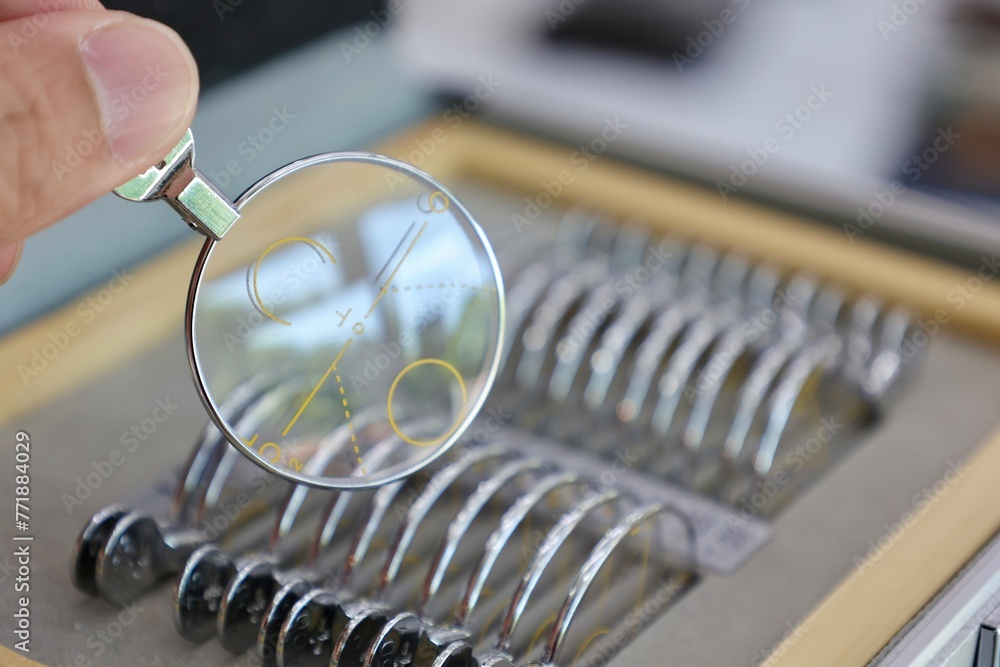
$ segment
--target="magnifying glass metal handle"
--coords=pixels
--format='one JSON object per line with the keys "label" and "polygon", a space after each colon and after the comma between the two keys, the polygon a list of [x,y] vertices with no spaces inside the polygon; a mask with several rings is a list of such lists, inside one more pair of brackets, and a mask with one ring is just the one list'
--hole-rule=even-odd
{"label": "magnifying glass metal handle", "polygon": [[[499,368],[504,316],[502,277],[487,238],[468,210],[440,183],[413,166],[387,156],[363,152],[324,153],[292,162],[259,180],[234,201],[194,167],[194,139],[189,129],[165,158],[115,190],[116,195],[133,202],[164,200],[193,228],[207,237],[195,265],[188,294],[185,322],[189,360],[197,389],[215,425],[231,445],[262,467],[291,481],[341,490],[375,487],[413,475],[456,443],[481,407]],[[219,410],[235,387],[261,373],[296,379],[309,395],[284,397],[262,408],[268,415],[250,431],[240,430]],[[406,456],[369,473],[364,461],[386,436],[412,445]],[[271,218],[288,215],[287,202],[275,192],[290,192],[289,187],[309,190],[295,218],[301,235],[287,236],[283,225],[265,224]],[[331,460],[303,472],[303,465],[321,453],[325,436],[336,433],[351,441]],[[371,412],[380,416],[370,428],[362,428],[360,417]],[[234,224],[242,218],[259,220],[257,225]],[[237,238],[239,242],[219,243],[223,236]]]}
{"label": "magnifying glass metal handle", "polygon": [[174,208],[192,228],[209,237],[218,240],[228,231],[240,216],[233,202],[193,166],[194,152],[193,136],[189,128],[175,147],[161,162],[114,190],[115,194],[130,201],[141,202],[163,199]]}

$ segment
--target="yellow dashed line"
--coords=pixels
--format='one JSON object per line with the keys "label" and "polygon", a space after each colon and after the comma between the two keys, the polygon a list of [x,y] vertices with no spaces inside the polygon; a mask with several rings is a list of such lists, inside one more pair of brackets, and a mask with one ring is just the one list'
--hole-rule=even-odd
{"label": "yellow dashed line", "polygon": [[[344,408],[345,418],[348,419],[348,426],[351,432],[350,438],[352,443],[357,442],[353,424],[350,420],[351,418],[350,412],[348,409],[348,402],[345,396],[342,400]],[[361,469],[361,474],[367,474],[363,462],[358,445],[354,444],[354,452],[357,457],[357,462]],[[342,384],[341,378],[338,373],[335,376],[335,380],[339,388],[341,395],[345,395],[345,390]]]}
{"label": "yellow dashed line", "polygon": [[440,283],[436,284],[416,285],[399,286],[395,285],[391,286],[391,290],[395,292],[428,289],[444,288],[448,287],[456,289],[469,289],[477,291],[496,291],[495,286],[481,285],[472,285],[465,283],[455,284],[457,283]]}

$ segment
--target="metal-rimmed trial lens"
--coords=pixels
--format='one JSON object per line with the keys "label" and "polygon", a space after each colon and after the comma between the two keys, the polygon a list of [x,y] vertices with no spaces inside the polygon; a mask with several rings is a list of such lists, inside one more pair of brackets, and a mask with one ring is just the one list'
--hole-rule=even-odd
{"label": "metal-rimmed trial lens", "polygon": [[[264,177],[233,202],[193,166],[194,140],[190,131],[162,161],[114,191],[135,203],[163,199],[194,229],[207,237],[193,272],[186,305],[186,337],[192,377],[210,417],[228,441],[262,467],[291,481],[337,489],[371,488],[402,479],[437,459],[459,439],[483,405],[500,364],[505,314],[503,283],[494,253],[482,229],[454,196],[426,173],[388,156],[361,152],[326,153],[296,161]],[[258,375],[281,378],[287,390],[275,393],[252,432],[242,432],[220,407],[236,389]],[[399,441],[408,454],[389,461],[366,460],[367,453],[386,441]],[[338,432],[351,442],[333,453],[324,450]]]}

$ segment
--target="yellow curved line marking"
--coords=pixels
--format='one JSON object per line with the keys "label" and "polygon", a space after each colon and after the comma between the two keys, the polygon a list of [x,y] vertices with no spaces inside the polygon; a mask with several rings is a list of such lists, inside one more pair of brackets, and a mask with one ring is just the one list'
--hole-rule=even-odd
{"label": "yellow curved line marking", "polygon": [[576,666],[580,658],[586,650],[595,640],[604,635],[610,634],[610,630],[606,628],[600,628],[591,635],[588,638],[583,644],[575,656],[572,663],[573,667]]}
{"label": "yellow curved line marking", "polygon": [[[468,401],[467,390],[464,380],[456,368],[450,363],[440,359],[426,358],[413,362],[405,367],[396,377],[390,387],[387,397],[387,415],[392,430],[403,440],[409,444],[416,446],[433,446],[443,442],[456,431],[464,416],[464,408]],[[451,427],[439,437],[429,440],[417,440],[402,433],[395,420],[392,409],[392,400],[396,389],[400,381],[410,370],[423,365],[437,365],[445,368],[455,376],[459,384],[462,395],[462,408]]]}
{"label": "yellow curved line marking", "polygon": [[[637,605],[637,609],[641,609],[644,603],[646,590],[646,582],[648,577],[649,561],[652,549],[653,535],[653,531],[650,526],[647,531],[647,539],[645,548],[642,553],[642,564],[640,569],[639,596]],[[647,523],[647,527],[651,525]]]}
{"label": "yellow curved line marking", "polygon": [[311,246],[326,255],[330,259],[333,264],[337,263],[333,255],[324,245],[310,238],[297,236],[282,239],[273,243],[262,252],[254,266],[252,283],[254,296],[258,306],[263,314],[274,321],[291,327],[291,323],[276,316],[264,305],[261,299],[258,288],[258,277],[259,269],[264,259],[274,250],[282,245],[293,242],[301,242]]}
{"label": "yellow curved line marking", "polygon": [[557,615],[553,614],[539,627],[532,639],[528,647],[528,652],[533,651],[546,629],[551,627],[556,622]]}
{"label": "yellow curved line marking", "polygon": [[497,607],[484,624],[477,643],[482,644],[485,640],[487,635],[493,627],[495,621],[501,616],[501,613],[505,611],[507,605],[498,605]]}

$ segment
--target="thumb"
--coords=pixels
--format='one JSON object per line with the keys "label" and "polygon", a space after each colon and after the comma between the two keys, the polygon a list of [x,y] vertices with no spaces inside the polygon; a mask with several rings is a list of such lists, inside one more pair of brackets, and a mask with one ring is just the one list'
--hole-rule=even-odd
{"label": "thumb", "polygon": [[166,26],[128,14],[99,10],[89,11],[59,11],[0,22],[0,144],[4,149],[0,154],[0,282],[12,271],[20,241],[137,175],[163,158],[179,140],[192,119],[199,87],[194,60],[178,36]]}

